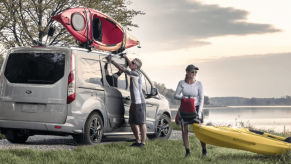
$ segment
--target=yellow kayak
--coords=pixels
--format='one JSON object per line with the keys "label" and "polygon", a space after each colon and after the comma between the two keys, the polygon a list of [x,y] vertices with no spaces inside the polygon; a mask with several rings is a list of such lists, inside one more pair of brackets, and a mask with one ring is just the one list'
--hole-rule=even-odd
{"label": "yellow kayak", "polygon": [[277,154],[281,154],[291,149],[291,143],[287,143],[290,142],[290,137],[288,138],[273,135],[257,131],[251,130],[244,128],[217,127],[200,125],[202,126],[199,129],[199,124],[194,123],[193,126],[193,130],[198,139],[208,144],[217,146],[230,148],[249,151],[260,154],[270,155]]}

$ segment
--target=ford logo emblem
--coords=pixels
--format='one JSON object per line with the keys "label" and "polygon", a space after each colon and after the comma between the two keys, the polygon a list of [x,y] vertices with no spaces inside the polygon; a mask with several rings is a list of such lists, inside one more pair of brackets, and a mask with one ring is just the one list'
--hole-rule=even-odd
{"label": "ford logo emblem", "polygon": [[33,92],[29,90],[26,91],[27,94],[31,94]]}

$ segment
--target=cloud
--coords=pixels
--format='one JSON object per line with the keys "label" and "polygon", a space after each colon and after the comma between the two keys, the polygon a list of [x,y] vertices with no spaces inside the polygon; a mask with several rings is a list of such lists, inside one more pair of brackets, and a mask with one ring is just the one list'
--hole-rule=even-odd
{"label": "cloud", "polygon": [[143,31],[142,40],[145,40],[150,47],[157,47],[158,43],[170,44],[173,42],[179,42],[183,43],[184,47],[193,47],[193,42],[196,43],[203,42],[203,39],[214,37],[233,35],[241,36],[255,34],[260,34],[280,32],[281,30],[276,28],[270,24],[264,24],[248,22],[247,17],[250,13],[247,11],[230,7],[221,7],[218,5],[212,5],[206,4],[196,1],[191,2],[184,0],[149,0],[145,1],[134,1],[139,7],[142,10],[147,14],[145,16],[141,16],[133,20],[138,23],[140,27]]}
{"label": "cloud", "polygon": [[185,77],[185,69],[187,65],[192,63],[200,69],[196,78],[202,82],[206,95],[213,97],[234,96],[249,97],[279,97],[287,95],[291,96],[291,78],[290,73],[291,67],[290,63],[291,59],[291,52],[288,53],[269,54],[257,55],[249,55],[230,57],[225,57],[213,59],[206,61],[197,61],[193,59],[189,59],[189,62],[184,64],[173,67],[164,67],[151,69],[147,69],[148,74],[153,80],[166,85],[166,87],[176,89],[177,83]]}
{"label": "cloud", "polygon": [[186,42],[185,42],[178,40],[169,40],[165,41],[158,42],[154,41],[144,42],[141,43],[142,49],[141,53],[144,53],[149,54],[163,50],[166,51],[172,51],[176,50],[185,49],[191,48],[204,46],[212,44],[211,43],[211,42],[196,40],[189,40]]}
{"label": "cloud", "polygon": [[291,53],[284,53],[280,54],[253,55],[243,56],[222,58],[206,62],[199,63],[201,70],[202,74],[200,78],[204,81],[206,86],[212,94],[218,96],[233,96],[256,97],[279,97],[287,95],[291,95],[291,76],[289,76],[291,68],[289,61],[291,61]]}

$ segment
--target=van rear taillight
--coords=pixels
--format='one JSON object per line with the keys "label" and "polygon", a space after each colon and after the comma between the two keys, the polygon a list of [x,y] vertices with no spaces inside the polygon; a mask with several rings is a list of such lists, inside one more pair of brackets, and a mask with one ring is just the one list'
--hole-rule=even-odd
{"label": "van rear taillight", "polygon": [[67,104],[68,104],[75,100],[75,83],[74,72],[72,72],[69,74],[68,85],[68,89]]}
{"label": "van rear taillight", "polygon": [[75,57],[73,53],[71,55],[71,71],[68,78],[68,89],[67,104],[69,104],[75,100]]}

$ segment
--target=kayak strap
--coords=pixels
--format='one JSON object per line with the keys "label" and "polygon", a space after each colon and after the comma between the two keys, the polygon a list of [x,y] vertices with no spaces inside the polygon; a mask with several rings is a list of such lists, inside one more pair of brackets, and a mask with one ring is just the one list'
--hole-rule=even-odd
{"label": "kayak strap", "polygon": [[127,39],[126,34],[126,29],[123,27],[122,26],[123,36],[120,48],[117,50],[117,53],[119,53],[123,52],[126,48],[125,49],[126,41],[126,37]]}
{"label": "kayak strap", "polygon": [[109,22],[116,26],[117,27],[115,22],[110,19],[106,17],[105,19]]}
{"label": "kayak strap", "polygon": [[[276,139],[282,141],[289,143],[291,143],[291,137],[286,138],[285,140],[281,140],[272,136],[268,135],[267,136],[267,137]],[[262,132],[254,130],[249,129],[249,131],[260,135],[264,135],[264,132]]]}
{"label": "kayak strap", "polygon": [[264,132],[256,131],[258,130],[253,130],[249,129],[249,131],[257,134],[262,135],[264,134]]}

